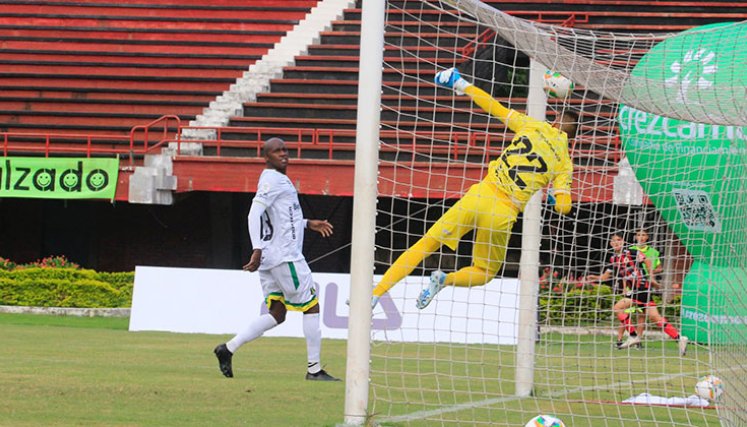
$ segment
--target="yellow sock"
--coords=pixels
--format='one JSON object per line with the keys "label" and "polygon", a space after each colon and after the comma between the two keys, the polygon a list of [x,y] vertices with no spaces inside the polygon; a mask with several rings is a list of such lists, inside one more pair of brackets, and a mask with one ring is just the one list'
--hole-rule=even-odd
{"label": "yellow sock", "polygon": [[482,286],[491,280],[494,276],[484,269],[475,266],[465,267],[455,272],[448,274],[443,283],[448,286],[470,287],[471,286]]}
{"label": "yellow sock", "polygon": [[423,260],[437,249],[440,245],[439,241],[428,235],[427,234],[401,255],[397,259],[387,270],[379,283],[373,291],[373,296],[381,296],[389,290],[400,281],[411,273]]}

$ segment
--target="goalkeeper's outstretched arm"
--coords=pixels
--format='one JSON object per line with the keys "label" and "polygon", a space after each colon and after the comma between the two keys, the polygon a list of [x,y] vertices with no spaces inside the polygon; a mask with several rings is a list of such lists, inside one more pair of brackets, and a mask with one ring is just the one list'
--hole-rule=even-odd
{"label": "goalkeeper's outstretched arm", "polygon": [[467,94],[473,101],[476,104],[491,115],[499,119],[507,125],[512,131],[516,132],[528,122],[532,122],[537,120],[506,107],[488,93],[464,79],[456,68],[451,68],[437,73],[435,77],[435,82],[442,86],[452,88],[459,94]]}
{"label": "goalkeeper's outstretched arm", "polygon": [[513,112],[495,99],[489,94],[477,86],[471,84],[465,89],[465,93],[472,99],[474,103],[493,116],[499,119],[508,125],[508,117]]}

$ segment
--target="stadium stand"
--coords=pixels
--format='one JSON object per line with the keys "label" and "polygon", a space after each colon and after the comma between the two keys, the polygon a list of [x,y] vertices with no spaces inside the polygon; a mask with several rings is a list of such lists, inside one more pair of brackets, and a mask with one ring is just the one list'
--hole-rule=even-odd
{"label": "stadium stand", "polygon": [[0,1],[0,130],[10,132],[37,133],[71,133],[127,135],[133,126],[141,125],[164,115],[175,115],[186,121],[192,119],[309,12],[317,1],[250,1],[227,0],[210,2],[169,0],[118,2],[103,0],[80,1]]}
{"label": "stadium stand", "polygon": [[[231,118],[230,126],[242,129],[238,134],[224,128],[221,136],[232,146],[241,146],[235,141],[251,139],[252,132],[256,135],[273,128],[298,128],[315,129],[316,145],[302,144],[308,140],[294,141],[307,147],[301,154],[307,157],[324,157],[325,144],[335,145],[328,158],[343,159],[352,158],[356,111],[355,106],[357,83],[358,49],[361,9],[358,1],[358,8],[346,10],[344,18],[335,22],[331,30],[322,33],[319,43],[309,46],[308,54],[296,57],[295,65],[284,67],[283,77],[272,80],[270,92],[258,94],[257,101],[244,103],[244,116]],[[678,31],[698,25],[747,18],[747,2],[720,2],[710,1],[684,2],[602,1],[575,0],[560,2],[540,1],[494,2],[495,6],[516,16],[548,23],[560,23],[578,28],[636,32],[659,32]],[[398,65],[400,70],[386,70],[384,76],[382,123],[385,128],[393,123],[386,107],[402,98],[394,95],[397,89],[437,102],[430,84],[421,84],[407,76],[417,75],[427,81],[431,79],[422,73],[434,72],[430,63],[440,61],[448,64],[451,60],[441,52],[437,60],[435,47],[417,46],[418,58],[401,54],[399,46],[387,46],[384,57],[388,63]],[[595,135],[582,138],[575,151],[575,162],[581,166],[614,168],[620,156],[616,150],[610,151],[609,146],[618,147],[613,129],[596,128]],[[400,28],[386,32],[387,40],[400,45],[412,52],[412,42],[406,31],[414,30],[414,23],[409,22],[410,14],[392,8],[390,18]],[[415,132],[446,132],[448,128],[428,125],[429,119],[416,122],[396,122],[400,129]],[[442,33],[436,40],[446,46],[462,43],[463,52],[477,47],[450,38]],[[459,127],[459,118],[468,115],[471,107],[465,101],[454,119]],[[431,18],[441,26],[450,26],[450,19],[435,12]],[[479,132],[502,132],[501,123],[491,123]],[[398,108],[418,116],[417,107],[414,102]],[[438,111],[444,123],[452,123],[451,110]],[[382,138],[386,143],[399,144],[399,136],[391,134]],[[444,157],[470,155],[444,149]],[[489,153],[498,153],[502,142],[497,140]],[[419,67],[418,61],[429,61],[428,67]],[[431,147],[424,147],[430,157],[433,153]],[[602,106],[602,115],[611,113]],[[387,158],[386,145],[381,158]],[[401,143],[411,144],[409,137]],[[514,104],[522,99],[511,98]],[[400,82],[400,73],[406,77]]]}

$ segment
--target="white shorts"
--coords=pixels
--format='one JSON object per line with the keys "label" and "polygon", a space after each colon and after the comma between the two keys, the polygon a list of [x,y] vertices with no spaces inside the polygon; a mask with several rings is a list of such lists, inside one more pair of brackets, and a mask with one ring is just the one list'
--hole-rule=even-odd
{"label": "white shorts", "polygon": [[261,285],[268,309],[272,301],[279,301],[285,305],[288,310],[304,312],[318,303],[316,291],[309,266],[305,260],[291,262],[284,262],[273,268],[259,271]]}

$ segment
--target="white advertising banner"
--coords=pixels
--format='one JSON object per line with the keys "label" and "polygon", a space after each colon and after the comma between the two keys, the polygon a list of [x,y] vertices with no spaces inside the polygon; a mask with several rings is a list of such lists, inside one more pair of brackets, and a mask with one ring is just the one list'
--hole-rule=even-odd
{"label": "white advertising banner", "polygon": [[[259,282],[259,275],[238,270],[222,270],[149,267],[137,266],[129,329],[133,331],[165,331],[185,333],[234,334],[243,329],[261,313],[267,311]],[[515,344],[517,339],[518,299],[518,280],[496,278],[485,286],[469,288],[445,287],[425,310],[418,310],[414,303],[422,288],[427,284],[428,278],[411,276],[393,288],[380,302],[374,311],[372,326],[373,340],[416,342],[437,342]],[[322,334],[324,338],[346,339],[349,307],[346,302],[349,297],[350,276],[346,274],[313,273],[321,306]],[[264,336],[302,337],[302,313],[289,311],[285,322],[267,332]]]}

